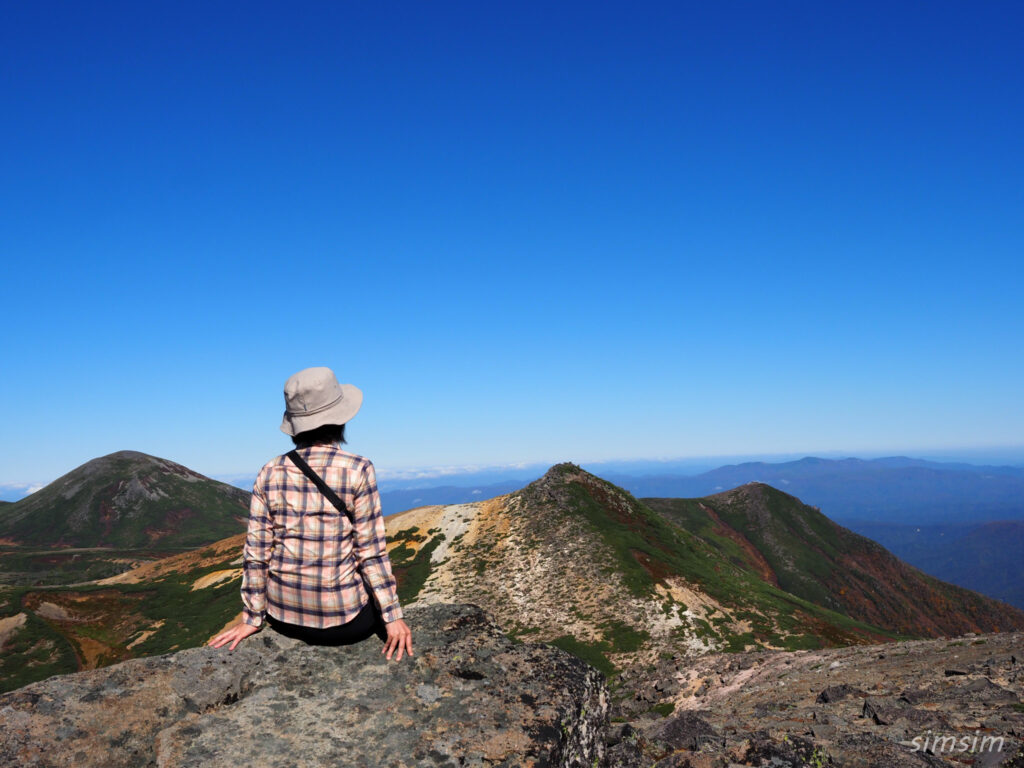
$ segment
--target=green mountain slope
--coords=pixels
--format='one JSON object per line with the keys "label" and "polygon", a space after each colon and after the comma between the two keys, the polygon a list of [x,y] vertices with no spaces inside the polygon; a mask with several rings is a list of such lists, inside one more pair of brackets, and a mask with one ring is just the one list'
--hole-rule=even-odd
{"label": "green mountain slope", "polygon": [[699,499],[644,499],[644,503],[661,514],[665,520],[694,533],[737,566],[794,595],[890,631],[908,635],[927,636],[1010,630],[1024,628],[1024,612],[966,589],[942,582],[904,563],[880,545],[837,524],[816,509],[779,490],[760,483],[749,483],[733,490]]}
{"label": "green mountain slope", "polygon": [[1024,629],[1024,613],[980,595],[937,581],[903,563],[879,546],[834,524],[818,511],[766,485],[753,485],[703,499],[638,500],[626,491],[571,464],[559,464],[520,491],[485,502],[420,508],[389,517],[387,523],[396,570],[405,600],[466,601],[483,605],[514,632],[559,642],[606,656],[615,665],[631,665],[645,655],[754,647],[809,648],[976,631]]}
{"label": "green mountain slope", "polygon": [[0,537],[21,545],[40,547],[182,548],[200,546],[232,535],[243,529],[248,507],[248,493],[205,477],[173,462],[133,451],[122,451],[90,461],[22,500],[0,507]]}

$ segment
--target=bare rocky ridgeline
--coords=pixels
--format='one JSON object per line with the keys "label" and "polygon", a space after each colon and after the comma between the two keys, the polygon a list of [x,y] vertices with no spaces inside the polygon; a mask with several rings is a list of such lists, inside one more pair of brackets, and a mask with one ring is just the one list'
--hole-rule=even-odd
{"label": "bare rocky ridgeline", "polygon": [[[613,707],[608,762],[609,766],[719,768],[740,765],[778,768],[828,765],[870,768],[913,766],[1024,766],[1024,633],[1002,633],[821,650],[785,652],[767,651],[662,660],[655,669],[633,674],[628,681],[639,693]],[[675,709],[667,718],[636,715],[658,704]]]}

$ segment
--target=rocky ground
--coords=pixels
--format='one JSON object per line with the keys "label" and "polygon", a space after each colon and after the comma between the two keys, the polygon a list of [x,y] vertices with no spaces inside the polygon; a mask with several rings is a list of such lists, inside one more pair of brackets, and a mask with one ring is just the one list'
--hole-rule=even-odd
{"label": "rocky ground", "polygon": [[956,766],[1024,768],[1024,632],[794,652],[770,651],[663,658],[653,666],[625,673],[611,704],[602,675],[568,653],[544,644],[513,642],[487,612],[471,605],[437,604],[406,609],[416,628],[416,656],[399,662],[383,660],[377,639],[344,648],[313,648],[264,630],[233,652],[201,648],[53,678],[0,696],[0,766],[160,767],[169,768],[258,765],[262,768],[341,766],[503,766],[599,768],[778,768]]}
{"label": "rocky ground", "polygon": [[417,627],[413,658],[385,661],[377,638],[353,646],[334,648],[310,647],[265,629],[234,651],[201,648],[48,679],[0,696],[0,766],[102,768],[157,766],[161,768],[258,766],[264,768],[451,766],[568,766],[587,768],[602,764],[608,714],[607,688],[598,672],[564,651],[540,644],[515,644],[502,633],[491,617],[473,605],[439,605],[407,609],[409,620]]}
{"label": "rocky ground", "polygon": [[[1024,766],[1024,633],[1007,633],[812,651],[718,654],[695,658],[663,659],[656,668],[632,675],[625,684],[637,693],[613,706],[608,759],[609,766],[724,768],[728,766],[843,766],[871,768],[910,766]],[[666,719],[652,714],[650,709],[675,707]]]}

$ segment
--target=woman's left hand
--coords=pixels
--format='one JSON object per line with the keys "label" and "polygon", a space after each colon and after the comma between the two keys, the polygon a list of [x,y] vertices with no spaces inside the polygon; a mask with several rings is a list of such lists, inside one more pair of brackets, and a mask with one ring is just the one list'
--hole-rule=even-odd
{"label": "woman's left hand", "polygon": [[397,649],[396,661],[401,660],[404,652],[408,653],[409,657],[413,655],[411,635],[411,631],[403,619],[398,619],[386,623],[387,639],[382,650],[388,660],[392,659],[392,655]]}
{"label": "woman's left hand", "polygon": [[221,633],[210,640],[208,644],[215,648],[219,648],[230,642],[231,644],[229,650],[233,651],[241,641],[259,631],[260,628],[242,622]]}

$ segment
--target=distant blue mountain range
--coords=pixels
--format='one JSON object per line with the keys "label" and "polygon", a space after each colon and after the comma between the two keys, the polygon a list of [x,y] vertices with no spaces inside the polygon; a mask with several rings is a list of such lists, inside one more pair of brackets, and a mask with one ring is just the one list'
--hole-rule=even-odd
{"label": "distant blue mountain range", "polygon": [[944,463],[904,457],[892,457],[867,460],[852,458],[834,460],[809,457],[795,461],[779,463],[754,462],[725,466],[695,476],[661,475],[630,477],[611,474],[605,478],[621,485],[640,497],[698,497],[729,489],[750,481],[767,483],[818,507],[828,516],[843,523],[854,520],[874,520],[909,524],[970,523],[1024,518],[1024,468],[1011,466],[983,466],[960,463]]}
{"label": "distant blue mountain range", "polygon": [[[874,521],[913,525],[950,525],[1024,519],[1024,467],[978,465],[961,462],[942,462],[904,457],[834,459],[807,457],[785,462],[753,461],[708,468],[706,460],[659,462],[654,461],[582,463],[583,468],[626,489],[638,497],[701,497],[754,481],[767,483],[818,507],[830,517],[848,526],[852,521]],[[543,475],[549,465],[533,464],[525,466],[485,469],[429,476],[377,476],[385,515],[424,505],[466,502],[508,493]],[[248,490],[254,477],[219,478]]]}

